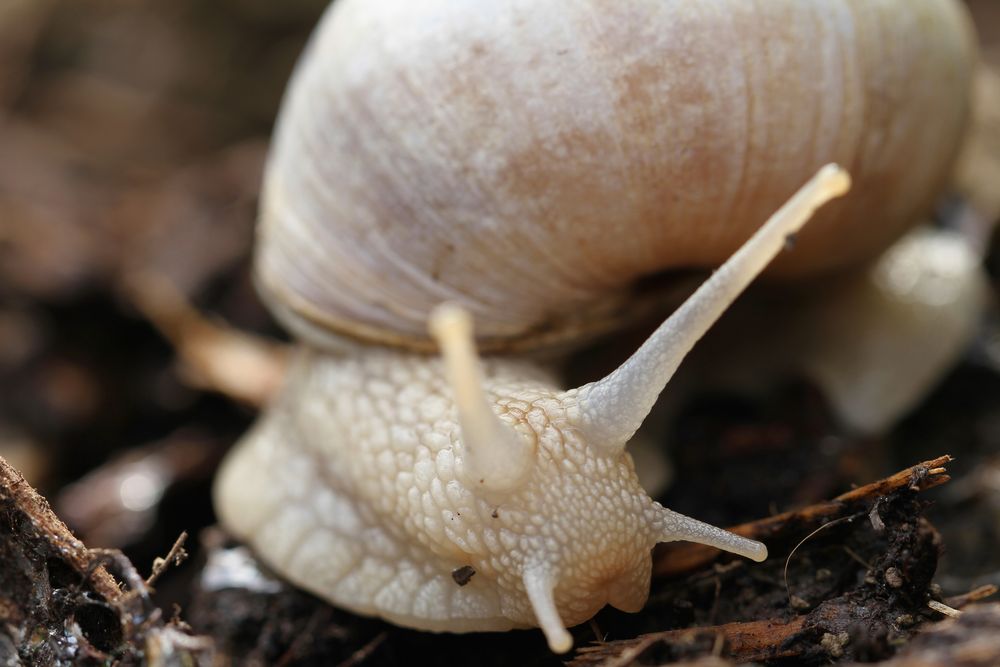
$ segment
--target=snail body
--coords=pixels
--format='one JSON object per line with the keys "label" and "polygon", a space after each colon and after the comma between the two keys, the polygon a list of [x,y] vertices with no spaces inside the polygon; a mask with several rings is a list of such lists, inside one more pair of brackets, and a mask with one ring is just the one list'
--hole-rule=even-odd
{"label": "snail body", "polygon": [[[485,392],[505,423],[528,430],[537,449],[530,478],[511,493],[480,493],[478,480],[467,480],[455,444],[462,436],[441,363],[403,352],[385,350],[345,360],[318,352],[304,352],[294,364],[288,381],[327,399],[321,415],[307,414],[317,406],[286,394],[242,445],[246,449],[228,465],[219,481],[233,510],[225,514],[226,524],[239,535],[247,535],[268,562],[282,563],[282,571],[295,583],[362,614],[378,615],[400,625],[440,631],[500,630],[537,625],[524,580],[524,572],[551,590],[557,581],[574,582],[573,586],[559,585],[553,600],[564,624],[582,623],[607,602],[627,611],[637,611],[645,600],[650,573],[650,549],[657,541],[654,505],[638,484],[628,456],[603,458],[599,451],[562,438],[559,429],[566,422],[565,411],[551,398],[557,394],[555,382],[518,362],[493,361],[485,367]],[[475,573],[465,585],[457,585],[452,574],[465,566]],[[600,517],[591,515],[595,504],[602,507]],[[296,431],[303,423],[311,425],[308,433]],[[299,460],[289,466],[289,448]]]}
{"label": "snail body", "polygon": [[[775,269],[784,276],[823,271],[869,257],[900,234],[943,182],[961,130],[971,54],[969,25],[952,0],[685,2],[338,0],[318,29],[287,93],[265,179],[256,260],[257,282],[270,307],[305,343],[278,399],[224,464],[214,492],[221,521],[279,573],[340,606],[430,631],[468,631],[540,626],[555,652],[572,646],[565,626],[583,621],[607,603],[634,612],[649,594],[650,548],[659,541],[693,540],[761,561],[764,545],[677,514],[652,501],[639,484],[626,446],[687,352],[822,204],[847,193],[848,173],[829,164],[793,196],[806,175],[837,159],[854,172],[857,189],[825,209]],[[672,269],[715,266],[724,263],[623,365],[603,379],[572,390],[516,354],[478,359],[477,348],[493,354],[557,342],[571,347],[627,316],[636,279]]]}

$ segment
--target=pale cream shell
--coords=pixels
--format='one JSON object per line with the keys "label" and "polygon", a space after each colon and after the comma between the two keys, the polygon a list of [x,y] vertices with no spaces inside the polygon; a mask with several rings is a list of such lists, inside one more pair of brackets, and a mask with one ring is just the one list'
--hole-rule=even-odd
{"label": "pale cream shell", "polygon": [[257,278],[265,296],[296,331],[346,333],[368,341],[430,348],[425,332],[429,310],[442,301],[455,301],[471,311],[484,349],[573,334],[577,329],[608,325],[628,307],[630,286],[643,277],[672,269],[715,266],[740,245],[819,165],[830,161],[845,165],[855,180],[851,195],[823,211],[777,268],[779,275],[824,271],[872,256],[904,231],[943,185],[963,129],[974,48],[964,7],[953,0],[636,0],[337,0],[318,29],[288,91],[267,170],[259,231]]}

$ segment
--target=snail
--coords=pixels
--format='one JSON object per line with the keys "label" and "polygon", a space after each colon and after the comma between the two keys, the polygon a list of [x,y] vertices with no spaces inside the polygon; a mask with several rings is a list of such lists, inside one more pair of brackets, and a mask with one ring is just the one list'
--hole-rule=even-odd
{"label": "snail", "polygon": [[[658,541],[692,540],[762,561],[766,546],[667,510],[643,491],[625,447],[684,356],[743,289],[796,236],[793,252],[784,253],[770,271],[778,279],[830,272],[873,257],[908,228],[944,184],[962,132],[973,50],[968,19],[954,0],[736,2],[529,0],[340,0],[329,8],[294,75],[281,113],[265,175],[255,265],[257,284],[269,307],[303,342],[278,397],[222,466],[214,491],[221,522],[281,575],[338,605],[418,629],[459,632],[539,626],[557,653],[573,645],[566,627],[584,621],[605,604],[636,612],[649,594],[651,547]],[[666,270],[723,265],[622,365],[604,379],[568,391],[532,356],[540,349],[572,349],[624,323],[651,296],[635,283]],[[797,231],[816,209],[848,189],[850,171],[852,193],[825,207],[800,237]]]}

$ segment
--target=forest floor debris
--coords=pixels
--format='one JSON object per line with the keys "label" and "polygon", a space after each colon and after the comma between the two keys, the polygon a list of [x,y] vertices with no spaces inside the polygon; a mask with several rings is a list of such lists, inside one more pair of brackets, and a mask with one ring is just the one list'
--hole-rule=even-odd
{"label": "forest floor debris", "polygon": [[[73,536],[40,495],[0,457],[0,579],[0,660],[3,664],[46,665],[52,664],[181,665],[209,664],[214,644],[208,638],[196,636],[178,619],[165,619],[160,609],[151,601],[151,590],[128,559],[118,551],[89,549]],[[112,572],[123,582],[123,588]]]}

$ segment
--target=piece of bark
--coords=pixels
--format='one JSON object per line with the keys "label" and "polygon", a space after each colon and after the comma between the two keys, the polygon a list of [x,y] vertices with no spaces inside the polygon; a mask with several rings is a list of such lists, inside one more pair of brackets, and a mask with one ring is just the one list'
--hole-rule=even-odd
{"label": "piece of bark", "polygon": [[[0,566],[0,664],[82,664],[91,662],[123,665],[144,664],[159,666],[209,664],[212,648],[210,640],[188,634],[180,621],[165,621],[150,599],[150,590],[131,564],[120,552],[91,550],[73,536],[44,500],[5,459],[0,458]],[[118,569],[127,587],[123,590],[108,569]]]}
{"label": "piece of bark", "polygon": [[[0,533],[6,558],[0,559],[5,563],[24,565],[22,558],[30,555],[31,551],[45,552],[51,550],[71,569],[81,575],[81,584],[90,587],[96,593],[108,599],[116,597],[120,593],[117,583],[102,564],[96,563],[94,558],[82,543],[73,536],[63,522],[52,512],[47,501],[30,486],[20,473],[0,457],[0,510],[4,519],[0,521]],[[15,568],[3,568],[0,573],[7,578],[0,590],[17,593],[22,587],[23,583],[10,576]],[[16,540],[20,540],[24,544],[19,549]]]}
{"label": "piece of bark", "polygon": [[673,630],[643,635],[633,640],[623,640],[579,648],[575,659],[570,663],[570,667],[583,667],[594,665],[605,667],[624,667],[635,664],[649,654],[655,653],[659,662],[672,661],[692,653],[717,652],[724,645],[729,655],[738,657],[739,662],[753,662],[793,657],[799,653],[785,644],[803,629],[807,617],[802,616],[786,621],[775,619]]}

